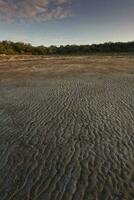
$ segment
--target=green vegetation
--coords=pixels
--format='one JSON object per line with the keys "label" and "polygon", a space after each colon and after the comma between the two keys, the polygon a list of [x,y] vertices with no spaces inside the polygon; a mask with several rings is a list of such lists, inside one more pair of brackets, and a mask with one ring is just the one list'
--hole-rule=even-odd
{"label": "green vegetation", "polygon": [[7,54],[5,55],[14,54],[21,54],[40,55],[70,55],[74,54],[77,55],[82,54],[101,53],[124,53],[134,53],[134,42],[121,43],[121,42],[114,43],[110,42],[102,44],[83,45],[71,45],[56,47],[57,46],[52,46],[48,47],[42,46],[35,47],[30,44],[19,42],[3,41],[1,42],[0,43],[0,54]]}

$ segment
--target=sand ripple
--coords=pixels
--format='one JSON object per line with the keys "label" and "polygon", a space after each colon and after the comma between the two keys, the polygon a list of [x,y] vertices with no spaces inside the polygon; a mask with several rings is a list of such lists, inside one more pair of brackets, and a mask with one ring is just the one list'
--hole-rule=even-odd
{"label": "sand ripple", "polygon": [[102,78],[95,76],[89,76],[85,78],[78,78],[54,79],[50,81],[43,79],[34,79],[21,81],[17,80],[6,82],[3,81],[0,86],[0,200],[130,200],[134,199],[134,75],[127,75],[107,75]]}

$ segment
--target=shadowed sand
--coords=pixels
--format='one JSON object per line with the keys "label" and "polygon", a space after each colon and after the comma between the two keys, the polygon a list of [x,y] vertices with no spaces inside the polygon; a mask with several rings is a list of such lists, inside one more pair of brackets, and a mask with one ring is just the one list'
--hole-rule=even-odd
{"label": "shadowed sand", "polygon": [[10,56],[0,57],[0,200],[134,200],[134,56],[100,56],[78,57],[18,57]]}

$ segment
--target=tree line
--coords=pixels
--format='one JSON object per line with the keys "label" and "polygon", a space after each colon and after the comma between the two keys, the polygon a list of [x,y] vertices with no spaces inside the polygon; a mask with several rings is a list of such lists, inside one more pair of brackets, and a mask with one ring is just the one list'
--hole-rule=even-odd
{"label": "tree line", "polygon": [[35,47],[28,43],[19,42],[5,41],[1,41],[0,44],[0,54],[4,54],[8,55],[13,54],[17,54],[37,55],[78,55],[83,54],[102,53],[120,53],[122,52],[134,53],[134,41],[132,42],[120,42],[112,43],[114,42],[109,42],[101,44],[83,45],[69,45],[57,47],[58,46],[49,46],[51,47],[39,46]]}

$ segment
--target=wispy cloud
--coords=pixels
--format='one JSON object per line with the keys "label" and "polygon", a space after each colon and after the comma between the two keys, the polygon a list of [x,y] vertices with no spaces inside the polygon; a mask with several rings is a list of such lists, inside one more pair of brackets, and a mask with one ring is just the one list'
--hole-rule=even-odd
{"label": "wispy cloud", "polygon": [[24,21],[28,20],[43,21],[54,19],[61,19],[67,17],[71,15],[70,6],[71,0],[0,0],[0,19],[3,20],[10,21],[8,22],[15,21]]}

